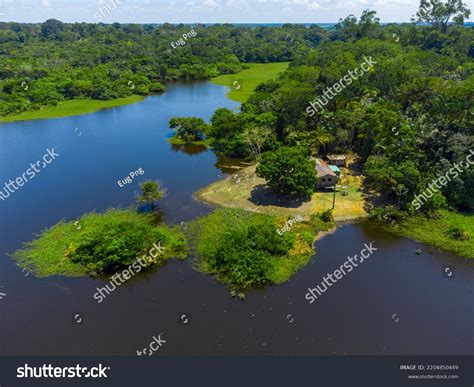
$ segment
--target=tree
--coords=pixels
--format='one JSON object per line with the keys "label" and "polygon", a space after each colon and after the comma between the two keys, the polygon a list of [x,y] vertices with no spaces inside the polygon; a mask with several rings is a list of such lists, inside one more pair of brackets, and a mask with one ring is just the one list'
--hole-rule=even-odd
{"label": "tree", "polygon": [[177,137],[186,142],[202,141],[204,138],[209,126],[203,119],[194,117],[175,117],[170,119],[169,124],[172,129],[176,129],[176,137]]}
{"label": "tree", "polygon": [[52,39],[54,40],[58,39],[61,32],[63,32],[64,28],[64,24],[60,21],[55,19],[49,19],[42,23],[41,26],[41,34],[44,38],[48,39]]}
{"label": "tree", "polygon": [[416,14],[417,18],[414,21],[432,24],[435,28],[443,32],[447,31],[448,24],[452,18],[455,25],[463,25],[465,19],[468,19],[471,13],[467,5],[462,2],[462,0],[447,0],[446,4],[440,0],[421,0],[419,9]]}
{"label": "tree", "polygon": [[163,198],[166,192],[161,183],[149,180],[140,185],[141,193],[138,197],[138,202],[141,204],[150,204],[153,210],[157,201]]}
{"label": "tree", "polygon": [[422,176],[413,161],[408,160],[401,163],[397,163],[385,156],[370,156],[365,164],[364,173],[367,178],[366,182],[368,187],[372,188],[385,195],[397,196],[401,202],[401,196],[405,196],[407,201],[410,201],[413,196],[417,193]]}
{"label": "tree", "polygon": [[275,189],[280,193],[295,198],[310,197],[314,190],[316,179],[315,162],[309,159],[307,153],[297,148],[281,147],[277,151],[264,153],[261,162],[257,167],[256,172],[258,176],[266,179],[269,186]]}
{"label": "tree", "polygon": [[333,141],[333,138],[327,131],[320,127],[317,127],[316,129],[308,133],[308,144],[312,153],[318,155],[320,151],[321,146],[325,149],[325,146]]}
{"label": "tree", "polygon": [[237,114],[228,109],[224,108],[220,108],[215,111],[211,119],[212,126],[211,131],[211,136],[217,139],[228,138],[233,136],[243,131],[242,125]]}
{"label": "tree", "polygon": [[260,128],[254,127],[247,130],[243,135],[244,140],[250,147],[255,160],[259,161],[261,157],[262,148],[270,137],[271,135],[271,130],[266,127]]}

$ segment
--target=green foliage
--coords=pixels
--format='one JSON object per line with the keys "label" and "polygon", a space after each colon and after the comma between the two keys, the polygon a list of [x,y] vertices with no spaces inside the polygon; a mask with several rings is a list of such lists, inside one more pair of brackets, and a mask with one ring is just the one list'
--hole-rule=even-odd
{"label": "green foliage", "polygon": [[150,87],[150,92],[159,93],[159,92],[163,92],[165,91],[165,87],[162,83],[158,82],[154,82]]}
{"label": "green foliage", "polygon": [[471,13],[470,9],[460,0],[448,0],[444,2],[440,0],[421,0],[419,9],[416,14],[418,22],[430,23],[436,28],[446,33],[451,18],[455,24],[462,25],[465,19],[468,19]]}
{"label": "green foliage", "polygon": [[[370,156],[367,162],[364,171],[367,177],[367,182],[370,187],[378,191],[383,192],[394,197],[399,194],[402,198],[405,205],[411,201],[421,184],[421,174],[415,165],[413,161],[410,160],[397,164],[385,157]],[[399,191],[399,187],[403,187],[403,191]]]}
{"label": "green foliage", "polygon": [[[310,154],[323,157],[329,153],[354,153],[358,155],[367,178],[365,182],[372,193],[377,192],[383,197],[386,205],[408,211],[415,196],[419,194],[440,174],[445,174],[453,165],[464,159],[474,147],[473,122],[474,69],[471,52],[474,30],[453,25],[445,30],[424,26],[410,25],[382,26],[373,11],[365,10],[359,19],[353,16],[340,21],[336,28],[320,38],[317,47],[306,51],[297,57],[286,71],[277,78],[260,84],[243,105],[241,113],[216,113],[216,127],[222,135],[215,143],[215,150],[233,156],[247,156],[242,135],[248,132],[249,128],[270,127],[274,139],[265,150],[275,149],[280,146],[308,148]],[[474,209],[474,172],[468,170],[451,179],[426,207],[428,211],[446,207],[467,211]],[[370,57],[376,62],[372,70],[363,76],[353,80],[311,118],[307,112],[309,104]],[[285,183],[286,169],[276,156],[266,156],[268,161],[265,167],[265,175],[271,176],[275,187],[285,186],[279,192],[287,194],[293,190]],[[445,7],[461,7],[450,0]],[[394,33],[400,40],[394,40]]]}
{"label": "green foliage", "polygon": [[316,233],[320,231],[326,231],[336,226],[332,214],[332,210],[327,210],[320,213],[315,214],[311,214],[309,224],[312,230]]}
{"label": "green foliage", "polygon": [[[190,229],[191,238],[196,239],[196,249],[195,254],[198,258],[198,269],[216,275],[218,279],[235,289],[244,289],[271,283],[280,283],[286,281],[297,269],[306,264],[313,251],[311,246],[312,240],[307,233],[314,235],[306,226],[300,225],[305,235],[301,236],[293,230],[282,235],[278,235],[276,219],[272,216],[231,209],[219,209],[207,216],[196,220],[191,224]],[[298,249],[299,253],[293,253],[293,249]]]}
{"label": "green foliage", "polygon": [[77,276],[111,274],[129,266],[136,259],[148,254],[154,243],[164,248],[161,254],[150,265],[158,264],[172,257],[185,257],[187,252],[187,246],[183,236],[177,228],[170,228],[164,225],[155,226],[153,219],[150,215],[139,214],[130,210],[124,210],[112,209],[102,214],[90,213],[83,216],[75,222],[66,222],[62,221],[50,228],[43,231],[39,237],[33,241],[25,244],[24,248],[15,252],[14,256],[20,266],[28,269],[38,276],[43,277],[54,275]]}
{"label": "green foliage", "polygon": [[187,143],[195,142],[204,140],[206,133],[208,133],[208,125],[203,119],[194,117],[174,117],[170,119],[169,125],[171,129],[176,129],[176,133],[175,136],[180,139]]}
{"label": "green foliage", "polygon": [[261,161],[256,170],[258,176],[266,179],[269,186],[275,189],[280,193],[293,198],[307,198],[313,193],[316,182],[315,162],[310,160],[306,152],[295,148],[282,147],[275,151],[264,153]]}
{"label": "green foliage", "polygon": [[423,210],[426,212],[430,213],[435,212],[441,209],[446,209],[447,207],[447,201],[443,194],[440,192],[435,192],[432,197],[427,200],[423,205]]}
{"label": "green foliage", "polygon": [[333,211],[329,209],[321,213],[321,219],[326,223],[330,222],[334,222],[334,218],[332,212]]}
{"label": "green foliage", "polygon": [[[305,26],[274,28],[268,27],[250,28],[227,25],[201,26],[194,27],[198,35],[177,50],[172,49],[170,45],[190,29],[184,25],[99,24],[76,23],[70,24],[51,19],[41,24],[0,23],[0,115],[4,116],[37,110],[46,106],[55,106],[58,102],[76,99],[108,100],[163,91],[163,83],[176,80],[208,79],[224,74],[234,74],[242,70],[247,62],[267,63],[272,62],[288,62],[306,47],[314,46],[315,42],[309,37]],[[29,87],[25,91],[23,81]],[[250,87],[245,92],[251,93]]]}
{"label": "green foliage", "polygon": [[[334,29],[326,30],[314,25],[310,27],[291,25],[249,28],[229,25],[196,26],[197,36],[175,51],[168,44],[184,33],[188,27],[183,25],[148,26],[128,24],[68,24],[53,20],[38,24],[0,23],[0,109],[3,116],[55,105],[60,109],[72,100],[97,99],[105,102],[115,98],[160,91],[162,83],[179,79],[207,79],[223,73],[215,82],[229,86],[242,75],[242,87],[231,91],[232,97],[244,102],[239,114],[223,108],[215,112],[208,133],[198,124],[182,128],[183,142],[212,137],[214,150],[227,156],[248,158],[252,155],[246,136],[252,128],[269,128],[272,136],[262,151],[268,151],[283,147],[304,147],[311,154],[345,153],[349,151],[359,156],[367,177],[367,187],[382,195],[387,205],[409,210],[411,201],[435,178],[465,158],[474,146],[473,124],[474,88],[474,29],[460,26],[470,12],[461,0],[421,0],[417,19],[432,26],[412,24],[381,25],[374,11],[365,10],[359,18],[351,15],[339,22]],[[289,178],[275,166],[266,165],[260,169],[280,192],[291,196],[310,195],[313,177],[304,162],[298,169],[304,177],[294,177],[294,161],[282,162],[267,154],[267,163],[289,168]],[[425,207],[435,209],[446,207],[469,212],[474,209],[474,171],[465,170],[442,187],[441,195]],[[370,57],[377,61],[369,73],[355,79],[310,118],[307,111],[308,105]],[[261,69],[262,63],[268,63],[272,70]],[[237,76],[232,74],[249,67]]]}
{"label": "green foliage", "polygon": [[243,128],[244,124],[242,120],[239,115],[228,109],[224,108],[221,108],[216,110],[211,118],[212,127],[210,131],[210,135],[214,138],[219,140],[222,139],[227,139],[233,137],[237,134],[243,132]]}
{"label": "green foliage", "polygon": [[468,235],[464,235],[464,231],[469,234],[470,230],[474,230],[474,215],[465,215],[444,210],[440,210],[437,215],[428,217],[418,214],[413,217],[408,217],[403,221],[383,226],[385,230],[414,239],[421,242],[429,244],[444,250],[451,251],[463,257],[470,258],[474,258],[474,239]]}
{"label": "green foliage", "polygon": [[91,113],[96,111],[102,109],[125,105],[135,103],[140,101],[144,98],[137,95],[133,95],[128,97],[105,101],[91,100],[85,100],[77,99],[64,101],[55,106],[51,106],[45,107],[40,110],[29,111],[25,111],[22,113],[0,117],[0,122],[8,122],[50,118],[63,117]]}
{"label": "green foliage", "polygon": [[401,211],[394,207],[389,206],[385,207],[376,207],[371,211],[369,215],[369,219],[376,221],[394,221],[407,219],[409,213],[406,211]]}
{"label": "green foliage", "polygon": [[455,227],[450,230],[451,237],[455,239],[455,240],[462,241],[466,241],[470,240],[470,236],[469,232],[466,231],[459,227]]}
{"label": "green foliage", "polygon": [[138,202],[141,204],[149,204],[153,206],[156,202],[163,198],[165,191],[159,182],[148,180],[140,185],[141,193],[138,197]]}
{"label": "green foliage", "polygon": [[[89,273],[106,274],[112,274],[121,270],[129,266],[140,256],[148,256],[153,244],[158,244],[166,249],[170,240],[169,233],[166,227],[150,227],[149,223],[142,222],[142,223],[132,220],[109,224],[92,232],[85,232],[77,246],[72,245],[67,254],[71,261],[86,267]],[[152,263],[156,264],[165,261],[164,257],[158,256],[156,260]],[[182,242],[178,246],[184,250],[185,246]]]}

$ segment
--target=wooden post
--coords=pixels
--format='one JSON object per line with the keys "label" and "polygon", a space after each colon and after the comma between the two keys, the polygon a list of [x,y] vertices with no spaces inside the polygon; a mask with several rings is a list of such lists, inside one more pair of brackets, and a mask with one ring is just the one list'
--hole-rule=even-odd
{"label": "wooden post", "polygon": [[333,209],[334,211],[335,206],[336,192],[336,188],[337,182],[334,186],[333,201],[332,211]]}

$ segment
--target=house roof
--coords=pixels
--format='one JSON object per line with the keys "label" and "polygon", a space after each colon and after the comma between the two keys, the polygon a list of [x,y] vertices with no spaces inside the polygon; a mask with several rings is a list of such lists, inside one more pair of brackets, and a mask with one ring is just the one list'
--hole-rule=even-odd
{"label": "house roof", "polygon": [[328,155],[327,158],[331,160],[345,160],[345,155]]}
{"label": "house roof", "polygon": [[333,172],[337,173],[336,174],[341,172],[341,171],[337,166],[333,165],[329,165],[329,166]]}
{"label": "house roof", "polygon": [[318,178],[323,177],[328,175],[333,176],[337,176],[335,172],[331,169],[327,163],[320,159],[314,159],[316,162],[316,168],[317,176]]}

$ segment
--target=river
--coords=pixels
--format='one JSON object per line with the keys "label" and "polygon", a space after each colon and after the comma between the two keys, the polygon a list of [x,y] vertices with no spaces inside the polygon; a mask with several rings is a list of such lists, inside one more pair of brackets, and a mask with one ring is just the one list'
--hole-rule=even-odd
{"label": "river", "polygon": [[[205,82],[171,84],[164,94],[148,97],[142,102],[85,115],[56,119],[0,124],[0,184],[19,176],[52,147],[60,156],[5,201],[0,201],[0,293],[6,294],[0,298],[0,355],[133,355],[159,333],[166,342],[160,349],[159,355],[241,355],[264,354],[327,355],[451,355],[474,354],[474,262],[420,244],[405,238],[390,236],[365,223],[345,225],[317,242],[317,254],[310,263],[286,284],[248,292],[245,301],[229,297],[228,290],[212,278],[192,270],[187,261],[173,260],[156,271],[140,274],[119,288],[98,305],[92,296],[103,280],[59,277],[38,278],[18,268],[9,256],[37,233],[63,219],[72,220],[89,211],[133,205],[139,182],[145,179],[161,180],[169,193],[161,203],[166,223],[178,223],[207,213],[213,209],[192,199],[192,193],[225,175],[226,170],[218,167],[215,153],[198,149],[178,150],[165,141],[170,134],[167,121],[174,116],[197,116],[208,120],[215,109],[221,107],[236,108],[238,104],[225,98],[226,88]],[[327,272],[332,272],[370,241],[378,249],[369,260],[331,287],[312,305],[305,298],[306,291],[320,283]],[[143,177],[121,188],[116,182],[140,167],[145,171]],[[454,274],[449,277],[444,274],[446,266]],[[421,256],[413,253],[419,248],[423,249]]]}

